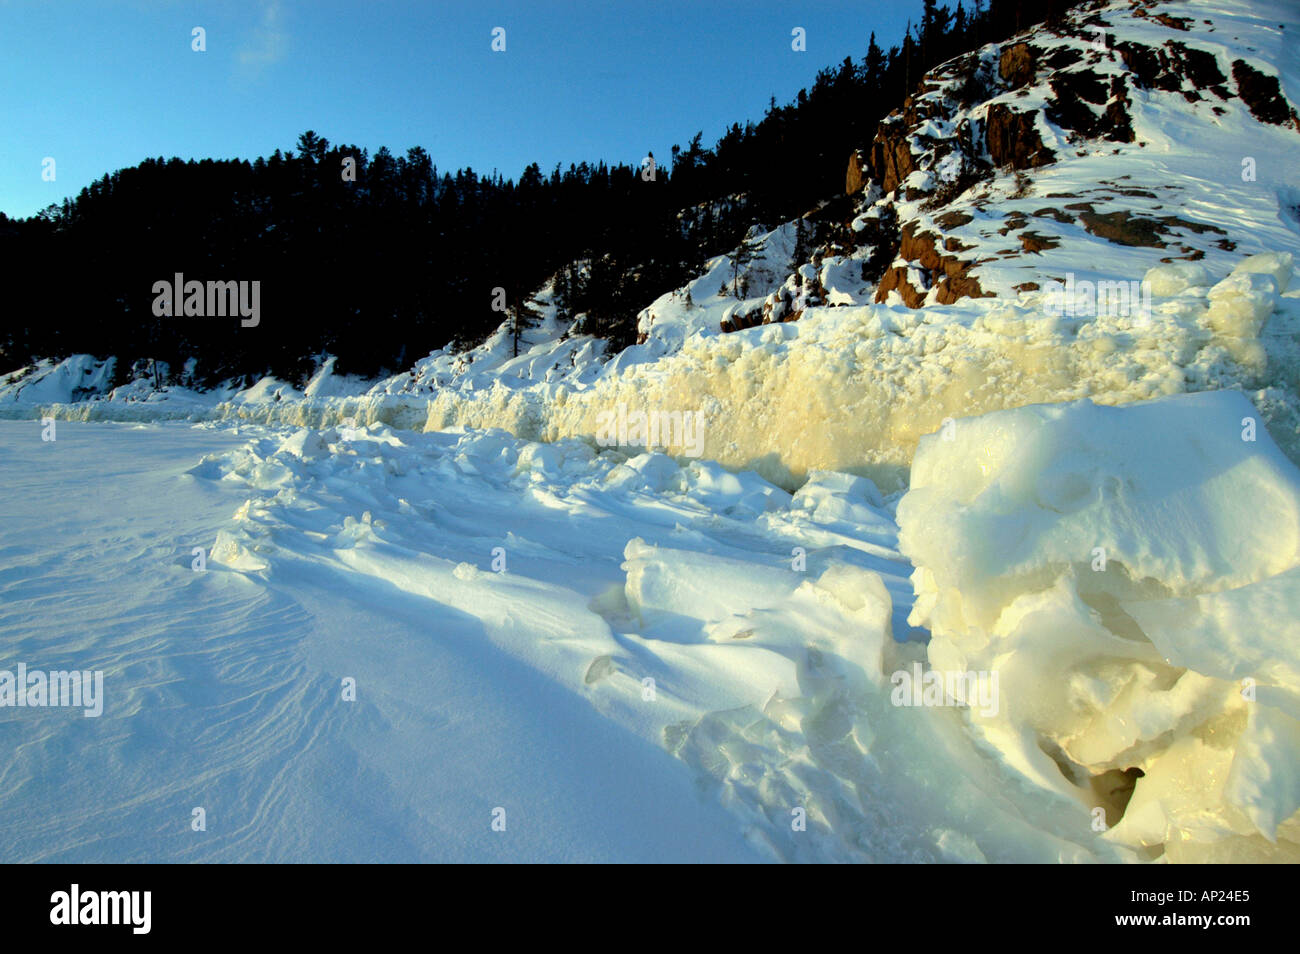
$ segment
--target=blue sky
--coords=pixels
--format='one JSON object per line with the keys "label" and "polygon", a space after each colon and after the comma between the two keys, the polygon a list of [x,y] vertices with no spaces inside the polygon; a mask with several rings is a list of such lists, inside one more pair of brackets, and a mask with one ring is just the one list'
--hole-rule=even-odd
{"label": "blue sky", "polygon": [[[100,175],[153,156],[248,158],[290,148],[308,127],[333,142],[400,151],[422,144],[442,171],[466,166],[514,178],[533,160],[547,173],[557,163],[601,160],[637,164],[648,149],[665,160],[673,143],[685,144],[697,130],[710,146],[730,123],[760,118],[771,96],[786,103],[825,66],[863,55],[872,29],[884,48],[900,41],[907,18],[918,19],[922,0],[859,0],[852,2],[537,0],[530,2],[389,2],[385,0],[227,0],[218,3],[165,0],[0,0],[0,210],[14,217],[29,215],[76,192]],[[506,28],[506,52],[491,51],[492,29]],[[206,52],[192,51],[192,28],[206,30]],[[790,48],[794,27],[806,30],[806,52]],[[55,159],[53,183],[42,179],[44,158]]]}

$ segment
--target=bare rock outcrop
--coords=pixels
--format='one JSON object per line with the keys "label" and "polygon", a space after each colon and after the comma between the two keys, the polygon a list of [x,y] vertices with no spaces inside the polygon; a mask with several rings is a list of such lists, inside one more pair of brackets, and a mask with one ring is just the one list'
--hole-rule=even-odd
{"label": "bare rock outcrop", "polygon": [[938,289],[936,299],[939,304],[951,304],[964,297],[992,297],[992,293],[983,292],[978,279],[968,274],[976,262],[941,252],[938,243],[940,237],[933,232],[916,230],[914,223],[907,223],[902,232],[898,257],[905,259],[910,265],[896,265],[887,270],[877,288],[876,302],[884,302],[891,291],[898,291],[907,307],[917,308],[923,304],[928,291],[915,288],[908,279],[909,268],[921,268],[927,275],[931,286]]}
{"label": "bare rock outcrop", "polygon": [[999,76],[1014,89],[1023,87],[1033,79],[1036,71],[1037,51],[1027,43],[1022,42],[1009,45],[1002,50],[999,62]]}
{"label": "bare rock outcrop", "polygon": [[1020,170],[1039,167],[1055,161],[1057,156],[1044,145],[1035,123],[1036,112],[1017,112],[1004,104],[998,103],[989,108],[986,132],[987,147],[994,164]]}
{"label": "bare rock outcrop", "polygon": [[863,190],[869,180],[869,169],[866,158],[860,150],[854,150],[850,156],[846,172],[845,193],[849,195],[854,195]]}

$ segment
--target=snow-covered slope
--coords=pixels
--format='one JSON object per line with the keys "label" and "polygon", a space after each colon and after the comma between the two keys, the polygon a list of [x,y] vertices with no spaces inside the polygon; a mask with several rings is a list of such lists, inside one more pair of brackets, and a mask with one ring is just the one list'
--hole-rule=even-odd
{"label": "snow-covered slope", "polygon": [[1300,252],[1295,154],[1300,142],[1300,60],[1288,38],[1300,30],[1294,3],[1197,1],[1084,5],[1057,29],[1041,28],[944,65],[926,77],[922,90],[885,123],[871,145],[871,172],[887,194],[853,224],[860,229],[882,214],[895,217],[902,233],[898,256],[877,292],[878,301],[898,296],[912,305],[975,295],[1026,296],[1071,272],[1080,280],[1137,280],[1161,262],[1195,261],[1221,276],[1243,256],[1266,251]]}

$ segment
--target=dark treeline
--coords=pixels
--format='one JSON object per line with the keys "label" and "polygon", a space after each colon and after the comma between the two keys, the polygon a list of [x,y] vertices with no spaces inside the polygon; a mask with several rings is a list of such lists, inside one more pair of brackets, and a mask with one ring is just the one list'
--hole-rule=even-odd
{"label": "dark treeline", "polygon": [[[519,324],[529,321],[528,295],[557,273],[562,316],[586,315],[580,330],[607,337],[616,349],[634,340],[636,313],[657,296],[691,278],[705,259],[735,247],[753,224],[776,225],[841,192],[850,150],[869,142],[880,119],[899,105],[928,67],[1062,12],[1068,0],[1001,0],[951,8],[926,0],[923,16],[899,44],[883,50],[872,33],[862,58],[825,69],[787,106],[772,102],[761,122],[732,125],[711,149],[697,135],[646,178],[640,165],[579,164],[544,173],[533,163],[514,181],[464,170],[442,173],[419,146],[401,156],[331,143],[309,130],[292,150],[254,161],[153,159],[100,178],[74,198],[21,222],[0,215],[0,252],[10,279],[0,338],[0,370],[77,352],[117,356],[120,379],[138,359],[153,358],[170,364],[173,381],[188,358],[198,358],[194,385],[271,373],[299,383],[323,353],[339,355],[339,370],[367,375],[397,370],[449,341],[463,347],[484,339],[504,318],[491,309],[494,289],[502,288]],[[242,329],[237,318],[154,317],[152,285],[177,273],[198,281],[261,281],[260,325]],[[355,177],[344,176],[348,159],[355,160]]]}

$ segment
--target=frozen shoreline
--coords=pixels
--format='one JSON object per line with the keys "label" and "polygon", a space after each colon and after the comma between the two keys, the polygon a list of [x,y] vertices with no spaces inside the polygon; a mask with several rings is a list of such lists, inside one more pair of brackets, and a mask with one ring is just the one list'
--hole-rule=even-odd
{"label": "frozen shoreline", "polygon": [[[1122,405],[1185,392],[1239,389],[1252,398],[1265,426],[1292,461],[1300,461],[1300,287],[1292,291],[1293,256],[1269,254],[1247,257],[1215,284],[1191,284],[1204,269],[1153,269],[1146,280],[1157,289],[1151,315],[1046,315],[1039,305],[984,300],[916,310],[883,305],[811,309],[799,322],[761,326],[728,334],[686,336],[675,351],[662,341],[634,347],[606,364],[584,344],[590,360],[564,375],[521,378],[488,368],[443,381],[447,356],[435,354],[407,372],[374,384],[336,377],[329,360],[302,392],[269,378],[242,392],[232,388],[201,394],[176,387],[155,393],[142,380],[108,393],[106,365],[84,355],[38,368],[21,381],[0,381],[0,417],[138,421],[183,420],[319,427],[376,423],[403,430],[434,431],[455,427],[503,428],[521,439],[551,441],[572,437],[596,441],[603,415],[620,405],[652,413],[689,411],[701,417],[702,456],[734,470],[751,470],[791,491],[813,470],[837,470],[868,476],[886,491],[901,490],[918,439],[951,421],[1023,405],[1090,399],[1101,405]],[[547,337],[530,358],[540,369],[555,349],[575,344]],[[96,396],[71,403],[78,386]]]}

